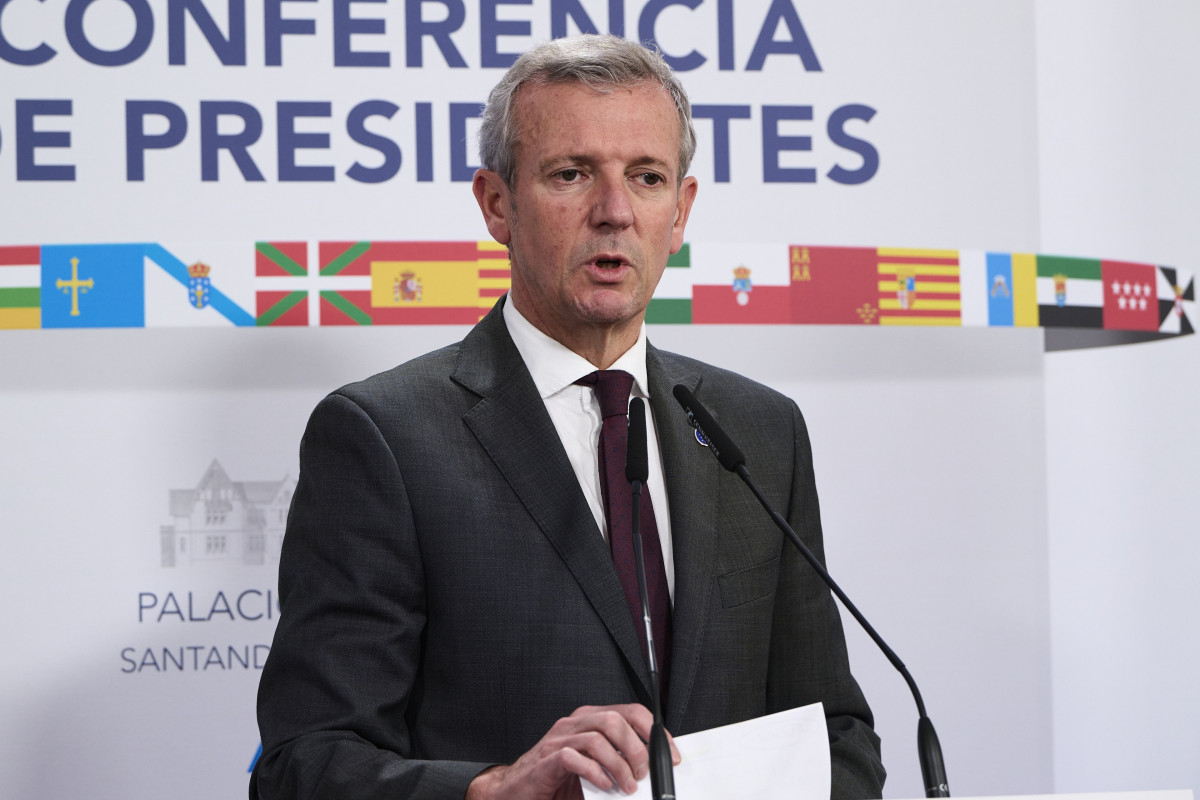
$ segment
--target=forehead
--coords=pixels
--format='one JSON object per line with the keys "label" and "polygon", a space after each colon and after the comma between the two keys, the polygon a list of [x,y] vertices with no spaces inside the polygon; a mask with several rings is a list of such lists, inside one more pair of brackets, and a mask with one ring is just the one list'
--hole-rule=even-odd
{"label": "forehead", "polygon": [[516,151],[519,169],[545,159],[566,155],[601,155],[590,151],[602,149],[604,155],[617,156],[637,153],[637,158],[652,157],[677,166],[680,129],[676,107],[666,89],[656,82],[647,81],[625,86],[617,86],[598,91],[578,82],[525,84],[517,93],[514,120],[518,131]]}

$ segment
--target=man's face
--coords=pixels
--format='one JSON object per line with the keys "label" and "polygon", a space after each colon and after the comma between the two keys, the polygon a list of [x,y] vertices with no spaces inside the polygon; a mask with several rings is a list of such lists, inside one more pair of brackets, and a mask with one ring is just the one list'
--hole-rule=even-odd
{"label": "man's face", "polygon": [[476,179],[476,191],[493,237],[510,247],[512,266],[512,302],[535,326],[567,345],[585,328],[606,328],[622,331],[638,327],[670,254],[680,249],[696,185],[693,177],[678,183],[679,124],[673,102],[663,88],[650,82],[599,94],[578,83],[523,86],[517,97],[516,115],[520,133],[513,186],[507,188],[493,172]]}

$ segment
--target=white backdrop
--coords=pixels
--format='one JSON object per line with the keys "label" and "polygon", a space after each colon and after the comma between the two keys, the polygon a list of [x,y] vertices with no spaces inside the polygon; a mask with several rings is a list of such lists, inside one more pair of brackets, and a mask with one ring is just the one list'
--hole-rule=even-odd
{"label": "white backdrop", "polygon": [[[831,567],[917,676],[943,744],[956,795],[1200,786],[1196,724],[1200,702],[1189,676],[1197,655],[1194,521],[1196,354],[1195,338],[1096,351],[1043,354],[1040,330],[658,325],[650,333],[657,344],[735,367],[796,397],[812,428]],[[256,645],[269,644],[273,623],[265,612],[276,566],[214,557],[164,567],[159,529],[173,523],[172,491],[196,489],[214,460],[246,491],[286,486],[307,412],[327,390],[462,336],[461,326],[391,328],[0,331],[0,518],[7,556],[0,563],[6,647],[0,654],[0,785],[17,797],[241,797],[258,738],[253,718]],[[718,68],[722,2],[667,8],[657,27],[665,51],[704,50],[709,63],[682,74],[696,103],[751,105],[750,118],[730,120],[729,182],[717,182],[712,122],[697,123],[702,142],[693,171],[703,184],[688,237],[697,241],[955,247],[1126,258],[1194,269],[1195,113],[1187,104],[1196,69],[1183,55],[1199,17],[1190,6],[997,2],[785,4],[796,9],[823,69],[804,70],[797,56],[770,55],[762,72],[743,69],[773,2],[736,4],[732,71]],[[0,14],[0,32],[24,50],[44,40],[60,53],[41,67],[0,63],[0,244],[158,241],[214,264],[214,285],[251,310],[255,240],[484,239],[466,184],[450,181],[449,102],[479,102],[500,71],[482,68],[477,4],[454,35],[470,68],[448,69],[428,43],[423,67],[405,67],[404,3],[358,4],[355,16],[387,18],[387,36],[355,38],[358,50],[392,50],[392,69],[332,68],[331,3],[290,4],[286,16],[317,19],[315,35],[285,37],[282,67],[264,67],[263,19],[248,13],[247,67],[221,67],[192,30],[187,66],[169,67],[162,3],[149,3],[160,20],[145,56],[124,67],[93,67],[75,55],[63,32],[66,3],[15,0]],[[883,735],[889,797],[919,796],[914,712],[902,681],[854,630],[851,655]],[[200,101],[251,102],[264,118],[264,138],[250,149],[266,180],[247,184],[224,155],[219,182],[200,181]],[[330,132],[330,151],[298,155],[304,163],[337,165],[334,183],[279,183],[275,170],[275,102],[330,101],[331,118],[301,121],[299,129]],[[38,164],[76,164],[75,182],[17,180],[16,100],[73,98],[72,117],[40,117],[38,130],[72,130],[71,148],[38,150]],[[168,100],[189,115],[188,134],[178,146],[147,153],[145,181],[126,181],[124,102],[129,99]],[[406,157],[395,179],[379,184],[352,183],[340,173],[371,153],[347,139],[343,121],[355,103],[389,98],[401,111],[372,127],[396,140]],[[781,166],[817,168],[816,183],[763,183],[762,105],[813,105],[815,123],[784,122],[781,133],[812,136],[812,151],[783,154]],[[833,164],[856,168],[859,158],[829,141],[824,120],[845,104],[870,105],[875,117],[846,126],[879,152],[879,170],[866,183],[844,186],[824,177]],[[101,0],[84,22],[110,50],[129,40],[133,17],[118,0]],[[434,180],[417,180],[414,104],[431,103]],[[531,36],[499,39],[503,51],[549,35],[549,3],[504,8],[503,18],[531,20]],[[625,2],[630,31],[646,3]],[[1150,588],[1175,602],[1165,614]],[[583,3],[601,21],[606,3]]]}

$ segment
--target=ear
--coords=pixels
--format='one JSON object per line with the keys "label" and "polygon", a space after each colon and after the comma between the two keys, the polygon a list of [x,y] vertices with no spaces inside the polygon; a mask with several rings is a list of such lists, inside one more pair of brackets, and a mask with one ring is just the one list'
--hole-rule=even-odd
{"label": "ear", "polygon": [[698,183],[695,177],[689,176],[682,181],[678,192],[676,213],[672,231],[671,253],[674,254],[680,250],[684,242],[685,228],[698,188]]}
{"label": "ear", "polygon": [[499,244],[508,245],[511,241],[510,196],[509,189],[498,174],[492,170],[480,169],[475,172],[473,179],[473,191],[482,213],[489,233]]}

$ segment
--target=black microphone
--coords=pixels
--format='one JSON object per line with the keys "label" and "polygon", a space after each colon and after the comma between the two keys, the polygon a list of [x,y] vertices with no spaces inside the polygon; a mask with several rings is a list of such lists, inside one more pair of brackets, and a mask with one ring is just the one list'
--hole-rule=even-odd
{"label": "black microphone", "polygon": [[718,460],[724,468],[739,475],[774,521],[886,656],[890,662],[901,674],[911,690],[919,713],[918,736],[918,750],[926,797],[950,797],[940,745],[932,723],[927,716],[923,700],[913,678],[905,666],[831,577],[826,569],[780,514],[773,507],[749,475],[743,455],[719,426],[705,407],[699,403],[687,386],[678,383],[673,390],[673,394],[684,409],[690,422],[708,442]]}
{"label": "black microphone", "polygon": [[645,405],[641,398],[634,397],[630,402],[626,460],[626,478],[631,482],[632,502],[632,534],[636,568],[647,646],[647,657],[651,691],[653,722],[649,744],[649,768],[653,800],[675,800],[672,760],[662,716],[658,669],[646,581],[640,522],[640,506],[642,491],[649,473]]}

